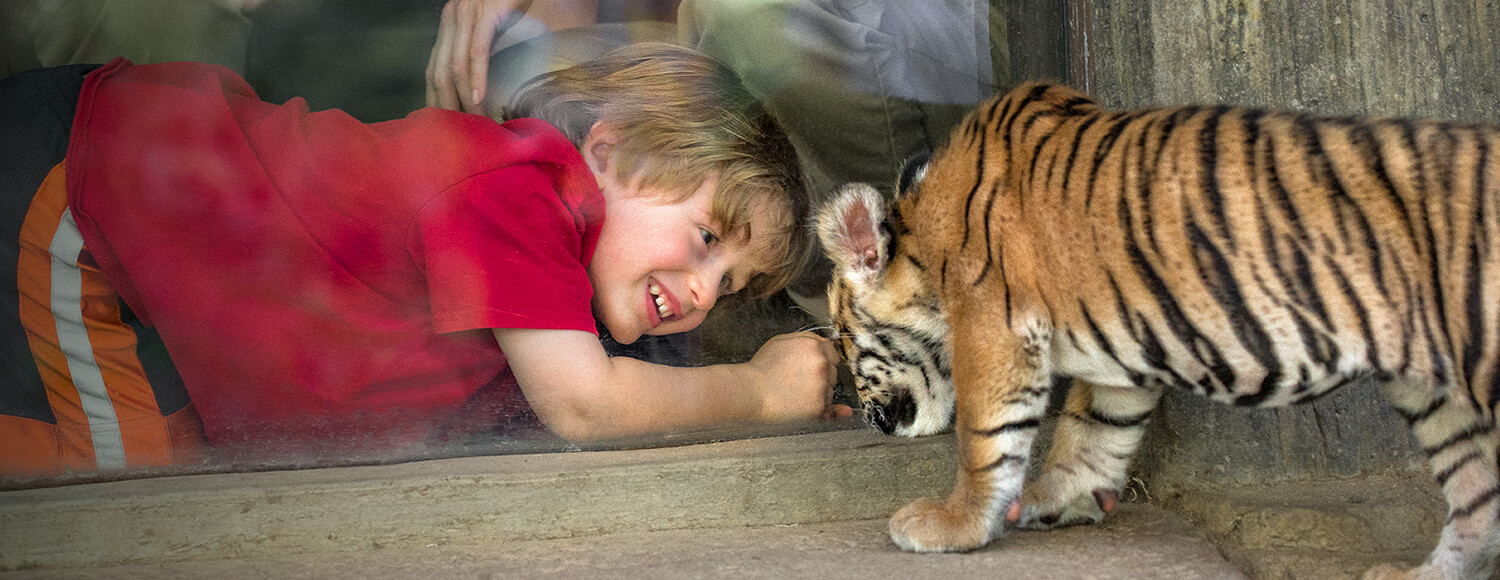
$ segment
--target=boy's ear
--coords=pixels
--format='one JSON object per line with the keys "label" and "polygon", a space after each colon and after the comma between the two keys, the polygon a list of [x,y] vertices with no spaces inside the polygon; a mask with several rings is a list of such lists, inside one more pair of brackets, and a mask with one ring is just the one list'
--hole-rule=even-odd
{"label": "boy's ear", "polygon": [[596,121],[591,127],[580,151],[586,162],[596,174],[602,174],[612,170],[612,164],[615,148],[619,141],[618,135],[610,125],[602,121]]}
{"label": "boy's ear", "polygon": [[890,234],[884,227],[886,200],[873,186],[861,183],[851,183],[841,188],[832,200],[821,209],[818,218],[818,233],[824,248],[837,270],[845,272],[851,282],[862,286],[872,282],[886,265],[889,258],[886,254]]}

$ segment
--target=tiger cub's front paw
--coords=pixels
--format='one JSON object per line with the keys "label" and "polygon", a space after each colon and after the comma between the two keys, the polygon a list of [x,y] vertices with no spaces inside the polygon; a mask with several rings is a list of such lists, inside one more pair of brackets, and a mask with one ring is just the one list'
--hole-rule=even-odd
{"label": "tiger cub's front paw", "polygon": [[948,503],[925,499],[919,499],[899,510],[890,520],[889,529],[892,541],[905,550],[919,552],[955,552],[972,550],[984,546],[991,538],[991,525],[984,513],[976,513]]}
{"label": "tiger cub's front paw", "polygon": [[1034,530],[1048,530],[1067,526],[1092,524],[1100,522],[1108,512],[1113,510],[1117,494],[1112,490],[1096,490],[1091,494],[1079,494],[1066,501],[1051,500],[1029,489],[1023,495],[1023,502],[1016,526]]}

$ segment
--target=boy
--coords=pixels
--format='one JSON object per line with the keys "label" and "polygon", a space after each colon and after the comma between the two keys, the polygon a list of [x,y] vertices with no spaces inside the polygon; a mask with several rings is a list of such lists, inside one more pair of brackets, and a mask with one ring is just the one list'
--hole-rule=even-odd
{"label": "boy", "polygon": [[[330,441],[398,448],[445,435],[483,430],[516,388],[544,425],[564,438],[582,440],[701,427],[723,422],[779,422],[848,412],[828,406],[837,356],[827,341],[806,333],[773,338],[748,364],[679,369],[606,356],[594,332],[596,320],[620,342],[694,329],[720,297],[737,291],[763,296],[784,285],[808,250],[796,230],[807,212],[794,155],[779,129],[722,66],[686,48],[642,44],[548,76],[517,97],[509,122],[428,109],[395,121],[364,126],[338,111],[309,113],[302,101],[266,104],[226,69],[189,63],[137,66],[119,61],[98,69],[51,69],[4,80],[3,139],[6,236],[19,241],[16,295],[7,295],[0,331],[8,342],[0,411],[0,473],[40,473],[194,461],[205,442],[217,449],[312,447]],[[150,355],[155,330],[171,362]],[[25,147],[49,136],[53,147]]]}

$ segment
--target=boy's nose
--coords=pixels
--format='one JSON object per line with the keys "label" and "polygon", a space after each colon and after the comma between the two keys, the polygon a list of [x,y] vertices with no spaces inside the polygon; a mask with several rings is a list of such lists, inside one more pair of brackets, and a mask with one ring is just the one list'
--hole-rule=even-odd
{"label": "boy's nose", "polygon": [[691,279],[690,284],[693,305],[696,309],[704,311],[710,310],[716,303],[720,288],[720,281],[724,273],[722,267],[708,266],[700,269]]}

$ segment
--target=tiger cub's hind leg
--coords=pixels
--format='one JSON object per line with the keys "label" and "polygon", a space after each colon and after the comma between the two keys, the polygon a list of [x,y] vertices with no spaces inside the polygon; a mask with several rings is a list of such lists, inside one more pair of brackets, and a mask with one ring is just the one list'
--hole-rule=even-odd
{"label": "tiger cub's hind leg", "polygon": [[1113,506],[1118,493],[1126,482],[1128,466],[1139,446],[1151,413],[1163,392],[1159,387],[1143,388],[1100,387],[1076,379],[1070,388],[1062,415],[1058,419],[1053,442],[1045,464],[1037,478],[1028,484],[1023,493],[1018,525],[1029,529],[1043,529],[1099,522]]}
{"label": "tiger cub's hind leg", "polygon": [[1429,466],[1439,484],[1448,505],[1448,517],[1437,546],[1420,566],[1408,570],[1392,565],[1383,565],[1365,573],[1365,579],[1485,579],[1491,577],[1500,548],[1500,471],[1496,461],[1495,428],[1492,417],[1478,409],[1465,389],[1453,385],[1439,389],[1410,379],[1397,379],[1381,384],[1388,399],[1406,419],[1414,435],[1428,456]]}

